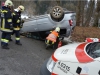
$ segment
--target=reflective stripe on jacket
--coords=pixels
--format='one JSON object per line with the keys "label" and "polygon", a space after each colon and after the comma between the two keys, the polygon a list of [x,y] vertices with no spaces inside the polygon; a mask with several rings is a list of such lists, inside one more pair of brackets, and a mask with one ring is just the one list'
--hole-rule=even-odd
{"label": "reflective stripe on jacket", "polygon": [[13,29],[15,30],[20,30],[20,28],[18,27],[16,28]]}
{"label": "reflective stripe on jacket", "polygon": [[48,36],[46,39],[52,41],[52,42],[56,42],[57,36],[58,38],[58,33],[56,31],[52,31]]}

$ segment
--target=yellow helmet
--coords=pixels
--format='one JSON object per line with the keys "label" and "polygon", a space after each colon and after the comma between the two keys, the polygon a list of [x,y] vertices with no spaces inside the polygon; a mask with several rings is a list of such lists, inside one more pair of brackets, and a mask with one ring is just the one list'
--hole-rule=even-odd
{"label": "yellow helmet", "polygon": [[6,0],[4,5],[7,6],[13,6],[13,2],[10,0]]}
{"label": "yellow helmet", "polygon": [[56,27],[55,31],[60,32],[60,28],[58,27]]}
{"label": "yellow helmet", "polygon": [[20,5],[19,7],[18,5],[18,10],[23,11],[24,11],[25,7],[24,9],[24,6]]}

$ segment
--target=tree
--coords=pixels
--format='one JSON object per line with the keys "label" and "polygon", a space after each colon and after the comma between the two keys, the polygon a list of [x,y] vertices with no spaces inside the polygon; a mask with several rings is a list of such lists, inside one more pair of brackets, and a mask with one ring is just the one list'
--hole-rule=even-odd
{"label": "tree", "polygon": [[87,4],[87,0],[83,0],[85,1],[81,1],[81,13],[80,11],[81,15],[81,26],[84,26],[84,22],[85,14],[85,7]]}
{"label": "tree", "polygon": [[78,0],[77,8],[76,13],[77,11],[76,18],[76,25],[79,26],[80,26],[81,20],[80,22],[81,18],[81,13],[80,15],[81,9],[81,0]]}
{"label": "tree", "polygon": [[45,14],[45,13],[48,9],[50,4],[50,1],[44,1],[38,0],[34,3],[36,3],[37,7],[36,6],[37,12],[38,15]]}
{"label": "tree", "polygon": [[84,27],[85,26],[89,26],[90,21],[91,19],[92,14],[93,16],[94,5],[95,7],[95,1],[94,0],[90,0],[87,10],[85,21]]}
{"label": "tree", "polygon": [[98,22],[100,15],[100,0],[97,0],[97,6],[95,12],[94,22],[93,26],[97,27],[98,26]]}

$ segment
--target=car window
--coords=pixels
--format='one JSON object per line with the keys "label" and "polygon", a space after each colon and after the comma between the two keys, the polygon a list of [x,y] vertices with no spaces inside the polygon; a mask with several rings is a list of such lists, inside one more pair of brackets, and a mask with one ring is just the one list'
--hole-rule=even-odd
{"label": "car window", "polygon": [[89,44],[88,44],[86,48],[86,50],[87,54],[93,58],[95,58],[100,57],[100,42],[94,42]]}

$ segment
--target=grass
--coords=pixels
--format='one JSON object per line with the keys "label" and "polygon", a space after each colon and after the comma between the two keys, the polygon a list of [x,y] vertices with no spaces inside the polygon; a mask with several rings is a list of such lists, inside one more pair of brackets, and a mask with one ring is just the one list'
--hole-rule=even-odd
{"label": "grass", "polygon": [[100,38],[100,28],[96,27],[86,27],[76,26],[73,32],[72,33],[72,38],[71,36],[72,41],[80,42],[84,42],[86,38]]}

